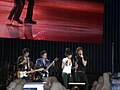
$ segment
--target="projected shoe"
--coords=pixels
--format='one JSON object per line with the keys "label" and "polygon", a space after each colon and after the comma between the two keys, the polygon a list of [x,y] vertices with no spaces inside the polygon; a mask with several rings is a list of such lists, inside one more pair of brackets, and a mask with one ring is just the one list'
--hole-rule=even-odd
{"label": "projected shoe", "polygon": [[19,22],[17,23],[23,24],[23,23],[20,19],[16,21]]}
{"label": "projected shoe", "polygon": [[24,22],[26,24],[37,24],[37,22],[32,20],[27,21],[26,19]]}
{"label": "projected shoe", "polygon": [[22,27],[24,25],[19,22],[20,21],[15,21],[15,19],[12,23],[13,26]]}
{"label": "projected shoe", "polygon": [[6,25],[12,25],[12,20],[7,20],[6,23]]}

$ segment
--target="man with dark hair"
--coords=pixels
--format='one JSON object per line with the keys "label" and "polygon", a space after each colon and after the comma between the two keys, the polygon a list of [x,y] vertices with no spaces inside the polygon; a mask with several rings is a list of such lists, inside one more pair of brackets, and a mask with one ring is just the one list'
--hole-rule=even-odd
{"label": "man with dark hair", "polygon": [[24,48],[22,51],[22,53],[23,55],[27,53],[27,57],[29,54],[29,49],[28,48]]}
{"label": "man with dark hair", "polygon": [[[49,66],[50,62],[47,58],[47,52],[45,50],[41,52],[40,55],[40,59],[39,57],[36,61],[36,65],[35,63],[34,69],[38,69],[43,68],[45,69]],[[42,80],[43,80],[43,77],[44,79],[43,73],[39,72],[36,72],[36,78]],[[45,75],[44,73],[45,77],[47,77],[46,72]]]}
{"label": "man with dark hair", "polygon": [[42,68],[46,69],[47,67],[50,63],[48,59],[47,58],[47,52],[46,51],[42,51],[40,54],[41,57],[36,60],[36,63],[34,68],[37,69]]}
{"label": "man with dark hair", "polygon": [[[17,65],[18,71],[27,71],[32,70],[33,63],[32,62],[29,57],[29,49],[28,48],[24,48],[22,52],[23,55],[18,57]],[[19,79],[19,74],[18,77]]]}
{"label": "man with dark hair", "polygon": [[[83,48],[82,47],[78,47],[76,50],[75,62],[75,66],[77,70],[76,71],[76,81],[79,82],[83,81],[84,80],[86,84],[86,90],[88,90],[88,80],[86,74],[85,74],[87,62],[87,59],[83,52]],[[82,79],[83,79],[83,80],[82,81]]]}

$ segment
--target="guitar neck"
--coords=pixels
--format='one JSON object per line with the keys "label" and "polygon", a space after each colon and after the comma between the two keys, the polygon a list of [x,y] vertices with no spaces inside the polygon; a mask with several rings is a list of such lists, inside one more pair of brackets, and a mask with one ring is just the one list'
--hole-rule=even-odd
{"label": "guitar neck", "polygon": [[52,66],[54,62],[58,60],[57,56],[53,61],[45,70],[42,68],[30,71],[26,72],[28,73],[32,73],[40,71],[44,71],[43,70],[47,72],[51,66]]}
{"label": "guitar neck", "polygon": [[48,71],[49,69],[53,64],[53,61],[46,69],[45,71]]}
{"label": "guitar neck", "polygon": [[58,60],[57,56],[53,61],[51,64],[50,62],[50,65],[44,70],[47,71],[48,71],[51,66]]}
{"label": "guitar neck", "polygon": [[32,73],[40,71],[43,71],[45,69],[41,68],[39,69],[33,70],[31,71],[26,72],[28,73]]}

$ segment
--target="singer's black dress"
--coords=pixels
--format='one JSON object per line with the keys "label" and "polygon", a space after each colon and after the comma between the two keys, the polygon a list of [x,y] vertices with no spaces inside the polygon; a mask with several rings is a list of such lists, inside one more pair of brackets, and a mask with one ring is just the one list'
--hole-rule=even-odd
{"label": "singer's black dress", "polygon": [[[85,82],[86,84],[86,89],[84,90],[88,90],[88,80],[86,74],[85,75],[86,70],[86,66],[83,65],[82,61],[82,57],[78,56],[75,56],[75,59],[78,65],[77,71],[76,74],[76,82]],[[84,55],[84,60],[87,61],[87,58],[84,54],[83,57]]]}

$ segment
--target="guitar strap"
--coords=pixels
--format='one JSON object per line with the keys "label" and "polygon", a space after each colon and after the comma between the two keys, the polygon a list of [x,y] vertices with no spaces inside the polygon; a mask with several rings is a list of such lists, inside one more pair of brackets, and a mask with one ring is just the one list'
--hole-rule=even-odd
{"label": "guitar strap", "polygon": [[28,70],[28,58],[26,58],[27,62],[27,72]]}

